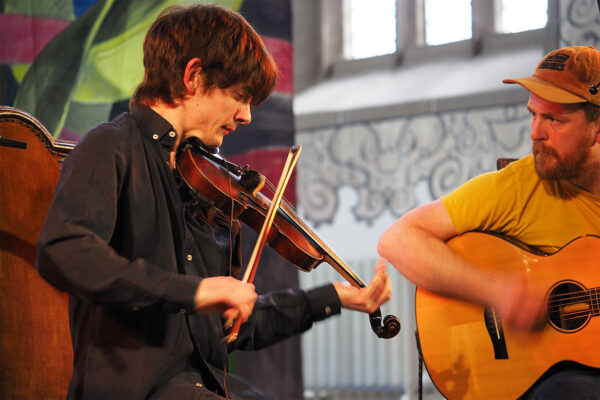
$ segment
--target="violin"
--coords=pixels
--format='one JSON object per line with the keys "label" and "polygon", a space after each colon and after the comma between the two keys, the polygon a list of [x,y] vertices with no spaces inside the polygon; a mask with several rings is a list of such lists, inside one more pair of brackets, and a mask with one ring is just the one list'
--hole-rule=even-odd
{"label": "violin", "polygon": [[[175,167],[176,172],[193,195],[199,193],[211,202],[217,210],[233,219],[238,219],[258,233],[261,229],[272,201],[260,192],[267,179],[257,171],[236,165],[208,151],[197,138],[189,138],[182,143],[177,153]],[[323,262],[328,263],[353,286],[360,288],[366,287],[363,281],[312,231],[287,202],[282,201],[275,214],[271,228],[267,234],[266,243],[291,264],[302,271],[309,272]],[[370,327],[378,337],[387,339],[396,336],[402,326],[397,316],[389,315],[382,319],[381,309],[369,314]]]}

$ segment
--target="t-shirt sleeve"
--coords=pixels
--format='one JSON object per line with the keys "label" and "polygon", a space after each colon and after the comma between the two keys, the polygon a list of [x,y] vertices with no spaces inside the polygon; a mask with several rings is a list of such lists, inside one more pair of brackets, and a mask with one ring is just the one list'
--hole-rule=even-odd
{"label": "t-shirt sleeve", "polygon": [[456,230],[459,234],[469,231],[491,231],[501,233],[506,232],[510,223],[515,220],[517,210],[515,206],[519,201],[518,187],[512,171],[510,169],[485,173],[470,180],[441,199],[453,223]]}

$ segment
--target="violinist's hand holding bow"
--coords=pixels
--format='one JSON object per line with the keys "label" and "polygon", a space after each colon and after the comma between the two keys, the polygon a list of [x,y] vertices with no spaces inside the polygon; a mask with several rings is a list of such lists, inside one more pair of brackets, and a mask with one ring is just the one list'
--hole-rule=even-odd
{"label": "violinist's hand holding bow", "polygon": [[221,312],[224,320],[228,321],[232,321],[239,318],[243,322],[249,318],[252,312],[257,296],[254,285],[250,283],[246,283],[232,277],[220,276],[203,278],[196,292],[194,302],[196,310],[203,313],[217,312]]}
{"label": "violinist's hand holding bow", "polygon": [[367,313],[371,313],[377,310],[380,306],[391,298],[392,289],[389,277],[386,271],[386,259],[380,258],[375,267],[375,275],[369,284],[362,288],[353,287],[345,283],[338,282],[334,282],[334,286],[340,299],[342,307]]}

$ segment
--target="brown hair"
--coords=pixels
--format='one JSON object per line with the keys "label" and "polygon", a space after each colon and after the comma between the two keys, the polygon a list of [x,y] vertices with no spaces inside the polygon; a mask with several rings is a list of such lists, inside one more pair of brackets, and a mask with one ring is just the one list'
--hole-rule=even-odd
{"label": "brown hair", "polygon": [[141,103],[159,100],[170,105],[185,96],[186,90],[183,81],[184,71],[189,60],[198,56],[200,61],[205,88],[227,88],[236,84],[242,83],[246,95],[250,97],[253,105],[259,105],[267,98],[274,88],[277,78],[278,70],[270,54],[257,33],[241,15],[222,6],[207,4],[196,4],[189,6],[176,6],[167,8],[159,15],[146,34],[143,46],[145,75],[143,80],[136,89],[131,99],[131,103]]}
{"label": "brown hair", "polygon": [[592,122],[596,121],[600,116],[600,106],[590,102],[585,102],[582,106],[583,109],[586,117],[586,120],[591,123]]}

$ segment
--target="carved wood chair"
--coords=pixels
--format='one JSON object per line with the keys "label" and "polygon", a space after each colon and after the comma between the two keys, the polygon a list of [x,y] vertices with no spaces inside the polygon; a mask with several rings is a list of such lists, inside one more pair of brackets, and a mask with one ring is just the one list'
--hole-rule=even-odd
{"label": "carved wood chair", "polygon": [[9,107],[0,107],[0,398],[5,399],[60,399],[65,399],[72,372],[73,358],[69,331],[67,295],[56,290],[40,277],[35,267],[35,255],[37,238],[53,196],[59,174],[61,161],[75,143],[54,141],[48,131],[32,116],[22,111]]}

